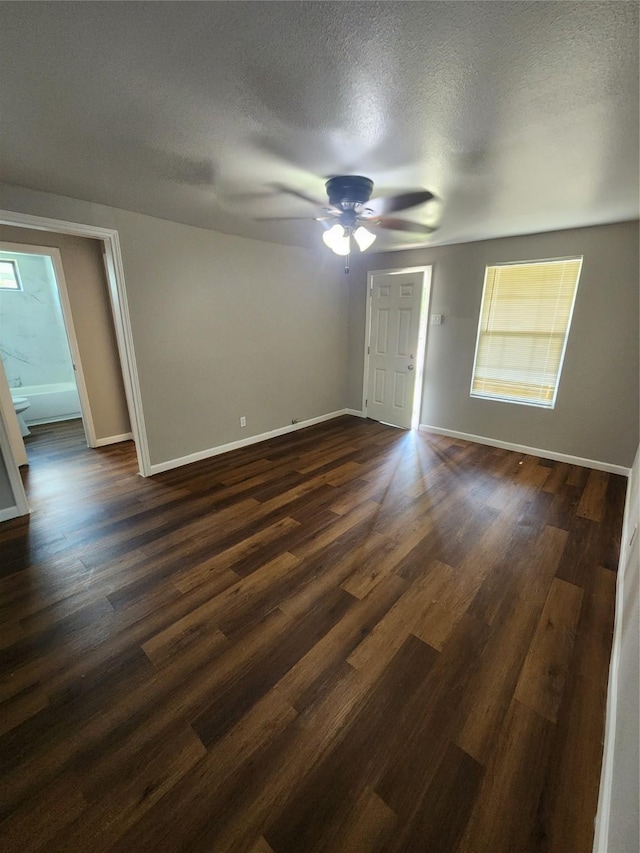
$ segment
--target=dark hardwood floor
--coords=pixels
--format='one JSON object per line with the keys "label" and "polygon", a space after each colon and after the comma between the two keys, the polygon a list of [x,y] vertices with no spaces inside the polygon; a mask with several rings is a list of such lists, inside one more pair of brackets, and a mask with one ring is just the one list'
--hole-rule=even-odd
{"label": "dark hardwood floor", "polygon": [[33,515],[0,525],[1,658],[0,753],[2,764],[0,849],[4,851],[276,851],[425,851],[591,853],[601,760],[604,709],[613,620],[617,559],[626,482],[622,477],[442,437],[402,432],[373,422],[346,417],[145,480],[138,476],[132,443],[87,450],[78,421],[34,429],[28,446],[32,463],[25,478]]}

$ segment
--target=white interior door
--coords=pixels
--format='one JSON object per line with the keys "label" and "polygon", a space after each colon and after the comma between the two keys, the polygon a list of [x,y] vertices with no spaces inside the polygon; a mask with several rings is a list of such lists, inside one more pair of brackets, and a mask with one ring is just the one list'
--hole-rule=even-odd
{"label": "white interior door", "polygon": [[404,273],[381,273],[372,275],[369,352],[369,361],[366,408],[368,417],[406,429],[411,427],[416,371],[422,290],[424,274],[420,271]]}

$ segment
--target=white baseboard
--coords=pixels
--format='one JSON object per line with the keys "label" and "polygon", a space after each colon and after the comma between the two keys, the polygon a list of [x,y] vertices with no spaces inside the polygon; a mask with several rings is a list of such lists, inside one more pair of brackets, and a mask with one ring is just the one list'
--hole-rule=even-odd
{"label": "white baseboard", "polygon": [[133,434],[130,432],[126,433],[102,438],[97,438],[95,442],[94,447],[100,447],[125,441],[133,439]]}
{"label": "white baseboard", "polygon": [[30,420],[25,422],[28,427],[33,426],[50,424],[73,420],[79,420],[83,417],[80,412],[76,413],[72,413],[51,417]]}
{"label": "white baseboard", "polygon": [[477,435],[447,429],[424,424],[419,424],[419,431],[438,434],[461,439],[472,442],[509,450],[543,458],[551,459],[579,466],[621,475],[629,478],[630,468],[605,462],[570,455],[554,451],[531,447]]}
{"label": "white baseboard", "polygon": [[326,421],[348,414],[352,414],[351,410],[343,409],[294,424],[287,425],[280,428],[221,445],[181,457],[150,465],[149,473],[153,475],[215,456],[286,434]]}
{"label": "white baseboard", "polygon": [[361,410],[350,409],[346,409],[345,408],[344,413],[349,415],[362,418],[366,418],[368,416]]}
{"label": "white baseboard", "polygon": [[[20,512],[19,508],[15,505],[0,510],[0,523],[6,521],[22,516],[24,513]],[[29,515],[29,512],[25,513]]]}
{"label": "white baseboard", "polygon": [[[97,448],[133,439],[133,432],[127,432],[127,433],[100,438],[96,438],[95,442],[92,446]],[[43,425],[57,423],[69,420],[77,420],[81,419],[81,414],[69,416],[61,416],[52,418],[36,420],[28,422],[27,426]]]}

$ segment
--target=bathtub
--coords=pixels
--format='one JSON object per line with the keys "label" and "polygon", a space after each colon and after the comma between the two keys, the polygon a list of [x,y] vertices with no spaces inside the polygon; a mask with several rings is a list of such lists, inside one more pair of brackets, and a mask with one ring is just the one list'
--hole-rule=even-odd
{"label": "bathtub", "polygon": [[23,386],[11,388],[12,397],[26,397],[30,403],[30,408],[23,412],[23,418],[27,424],[39,424],[82,417],[79,398],[76,386],[74,382],[65,383],[54,383],[45,385]]}

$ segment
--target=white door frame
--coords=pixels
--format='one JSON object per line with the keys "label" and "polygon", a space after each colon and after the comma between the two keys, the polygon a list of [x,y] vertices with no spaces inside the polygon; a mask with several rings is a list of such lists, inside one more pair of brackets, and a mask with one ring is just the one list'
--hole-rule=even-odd
{"label": "white door frame", "polygon": [[26,465],[28,462],[25,446],[10,390],[4,367],[0,362],[2,369],[0,369],[0,414],[4,414],[5,421],[4,423],[8,436],[10,446],[17,466]]}
{"label": "white door frame", "polygon": [[[0,224],[97,239],[103,241],[108,288],[115,330],[132,433],[134,439],[140,475],[146,477],[151,475],[148,444],[135,355],[118,232],[115,230],[4,210],[0,210]],[[0,408],[0,451],[7,470],[15,501],[15,512],[5,518],[27,514],[29,510],[20,475],[11,448],[6,427],[6,417]]]}
{"label": "white door frame", "polygon": [[[365,328],[364,357],[363,385],[362,394],[362,412],[367,418],[367,399],[370,357],[371,317],[371,301],[373,290],[373,279],[375,275],[412,273],[423,272],[421,306],[424,305],[425,313],[428,319],[428,314],[431,294],[432,264],[422,266],[406,267],[367,271],[367,286]],[[425,350],[415,373],[414,382],[414,410],[416,406],[416,394],[418,398],[418,409],[421,409],[423,390],[423,363],[426,356],[426,340],[425,342]],[[427,329],[425,327],[425,338]]]}
{"label": "white door frame", "polygon": [[13,454],[5,412],[0,406],[0,450],[6,469],[10,486],[13,494],[14,505],[0,510],[0,522],[29,514],[30,509],[24,489],[21,476]]}
{"label": "white door frame", "polygon": [[5,242],[0,242],[0,251],[19,254],[31,254],[49,257],[53,265],[59,299],[69,348],[74,369],[74,374],[80,403],[83,425],[88,446],[92,448],[97,446],[96,436],[82,364],[74,326],[60,251],[58,248]]}

